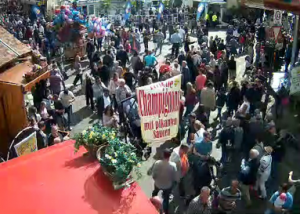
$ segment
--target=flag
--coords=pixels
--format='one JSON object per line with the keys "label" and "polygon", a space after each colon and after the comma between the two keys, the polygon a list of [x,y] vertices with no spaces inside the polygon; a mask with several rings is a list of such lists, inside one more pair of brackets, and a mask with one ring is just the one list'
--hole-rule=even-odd
{"label": "flag", "polygon": [[35,5],[33,5],[32,8],[32,12],[36,17],[40,17],[42,15],[40,9],[41,8]]}
{"label": "flag", "polygon": [[157,20],[158,19],[160,19],[162,14],[164,10],[164,5],[161,1],[158,8]]}
{"label": "flag", "polygon": [[201,2],[198,4],[197,14],[196,18],[197,22],[200,18],[202,14],[205,9],[206,6],[205,3]]}
{"label": "flag", "polygon": [[130,18],[131,13],[131,9],[132,5],[130,1],[129,0],[126,4],[125,11],[124,19],[127,20]]}

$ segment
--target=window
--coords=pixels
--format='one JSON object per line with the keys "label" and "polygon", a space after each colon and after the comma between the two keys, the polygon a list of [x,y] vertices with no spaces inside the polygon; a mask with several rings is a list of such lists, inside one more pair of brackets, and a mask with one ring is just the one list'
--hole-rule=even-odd
{"label": "window", "polygon": [[95,14],[94,7],[94,5],[89,5],[88,10],[88,14],[91,15]]}

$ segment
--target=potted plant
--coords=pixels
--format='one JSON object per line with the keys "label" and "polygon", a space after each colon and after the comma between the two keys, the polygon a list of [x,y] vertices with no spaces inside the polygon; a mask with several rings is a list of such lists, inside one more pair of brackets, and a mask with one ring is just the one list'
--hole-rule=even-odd
{"label": "potted plant", "polygon": [[115,138],[109,140],[107,145],[104,145],[99,148],[97,153],[97,157],[101,165],[102,170],[107,177],[111,180],[115,189],[119,189],[132,183],[133,181],[131,175],[132,170],[135,170],[138,179],[141,177],[140,166],[140,162],[141,160],[137,157],[136,153],[136,149],[133,145],[122,142],[119,138]]}
{"label": "potted plant", "polygon": [[107,143],[109,139],[114,139],[116,136],[117,131],[114,129],[106,127],[104,127],[98,124],[96,124],[92,126],[85,130],[80,133],[76,134],[74,140],[75,138],[76,142],[74,146],[75,148],[75,152],[77,152],[80,147],[80,146],[84,146],[91,156],[96,157],[96,153],[99,147],[104,144],[108,144]]}

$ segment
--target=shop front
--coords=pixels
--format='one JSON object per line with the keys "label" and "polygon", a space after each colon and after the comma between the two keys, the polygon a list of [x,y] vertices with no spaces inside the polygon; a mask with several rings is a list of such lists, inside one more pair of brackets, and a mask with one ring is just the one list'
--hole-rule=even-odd
{"label": "shop front", "polygon": [[[84,16],[96,15],[96,16],[100,14],[101,6],[101,0],[79,0],[75,2],[78,4],[74,7],[77,7],[77,10],[81,12],[79,13],[86,15]],[[65,1],[60,3],[62,4],[60,5],[66,5],[75,6],[74,5],[73,1]]]}

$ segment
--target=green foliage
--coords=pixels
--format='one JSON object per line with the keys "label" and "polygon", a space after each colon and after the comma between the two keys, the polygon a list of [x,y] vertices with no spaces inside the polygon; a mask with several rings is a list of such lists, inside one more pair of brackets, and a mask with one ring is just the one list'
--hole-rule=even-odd
{"label": "green foliage", "polygon": [[87,129],[88,130],[85,130],[80,133],[76,134],[74,139],[76,140],[75,147],[75,152],[77,152],[81,145],[82,146],[86,145],[89,146],[99,146],[103,144],[108,142],[108,140],[113,139],[117,138],[116,137],[117,130],[106,127],[100,126],[99,124],[95,124]]}
{"label": "green foliage", "polygon": [[136,149],[133,145],[122,142],[117,136],[117,130],[112,128],[104,127],[96,124],[86,130],[85,130],[80,133],[75,135],[75,141],[76,139],[75,148],[75,152],[78,151],[80,146],[99,146],[107,144],[107,145],[101,155],[100,163],[103,168],[112,175],[113,179],[121,182],[126,180],[130,174],[132,170],[135,170],[137,177],[140,178],[141,174],[139,169],[141,160],[137,157],[136,153]]}
{"label": "green foliage", "polygon": [[103,0],[102,3],[102,5],[104,9],[105,10],[109,9],[111,5],[111,0]]}
{"label": "green foliage", "polygon": [[163,3],[165,7],[169,7],[170,5],[170,0],[164,0]]}
{"label": "green foliage", "polygon": [[136,151],[135,147],[130,144],[129,144],[122,142],[117,138],[108,141],[108,145],[105,149],[105,151],[100,160],[101,166],[105,167],[106,170],[113,176],[115,180],[120,181],[125,181],[130,174],[134,168],[139,179],[141,176],[141,174],[139,170],[141,160],[136,156]]}

